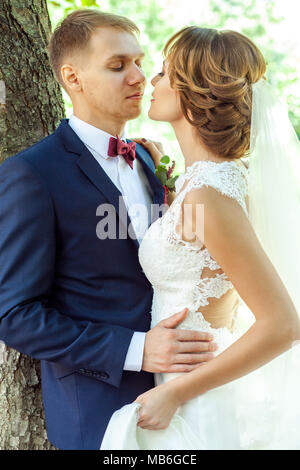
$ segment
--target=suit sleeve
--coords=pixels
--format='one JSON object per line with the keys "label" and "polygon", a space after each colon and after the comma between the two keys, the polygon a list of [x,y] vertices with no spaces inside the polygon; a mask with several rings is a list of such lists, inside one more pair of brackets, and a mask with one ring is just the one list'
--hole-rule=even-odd
{"label": "suit sleeve", "polygon": [[27,161],[20,156],[8,158],[0,167],[0,339],[9,346],[36,359],[56,362],[68,368],[79,368],[105,372],[106,382],[118,387],[121,381],[126,355],[134,332],[123,327],[101,323],[74,320],[71,315],[61,314],[57,309],[47,307],[47,294],[50,290],[54,280],[56,249],[54,208],[49,194],[44,182]]}

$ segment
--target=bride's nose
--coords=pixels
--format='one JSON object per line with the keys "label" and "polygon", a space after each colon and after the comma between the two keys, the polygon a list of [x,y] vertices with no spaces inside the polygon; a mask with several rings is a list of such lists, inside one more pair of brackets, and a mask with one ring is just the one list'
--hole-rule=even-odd
{"label": "bride's nose", "polygon": [[150,83],[151,83],[153,87],[155,87],[158,77],[156,74],[151,80]]}

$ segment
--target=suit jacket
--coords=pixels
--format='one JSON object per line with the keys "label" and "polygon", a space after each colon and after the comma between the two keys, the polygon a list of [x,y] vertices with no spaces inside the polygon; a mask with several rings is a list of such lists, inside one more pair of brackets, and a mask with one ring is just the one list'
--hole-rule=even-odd
{"label": "suit jacket", "polygon": [[[55,132],[21,153],[7,159],[0,167],[0,339],[13,348],[41,361],[43,399],[48,437],[51,442],[60,449],[99,449],[108,421],[115,410],[132,401],[140,394],[153,387],[153,373],[123,371],[126,355],[134,331],[147,332],[150,327],[150,311],[152,299],[152,288],[144,274],[138,260],[138,242],[132,238],[98,239],[95,228],[100,220],[95,211],[100,204],[111,203],[115,207],[117,216],[116,225],[118,235],[120,229],[123,234],[130,222],[127,212],[120,211],[119,200],[121,194],[89,151],[64,119]],[[154,173],[154,165],[150,156],[141,146],[137,145],[137,157],[141,162],[154,192],[153,203],[163,203],[163,188]]]}

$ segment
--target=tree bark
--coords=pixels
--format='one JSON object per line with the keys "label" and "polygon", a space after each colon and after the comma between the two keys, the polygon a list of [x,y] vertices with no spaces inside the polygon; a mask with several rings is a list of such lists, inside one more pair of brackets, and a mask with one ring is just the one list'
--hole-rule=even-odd
{"label": "tree bark", "polygon": [[64,113],[61,91],[51,69],[47,52],[47,45],[51,31],[51,27],[47,7],[46,0],[1,0],[0,13],[0,79],[6,95],[6,107],[1,111],[0,123],[1,159],[16,153],[33,144],[53,131]]}
{"label": "tree bark", "polygon": [[[53,132],[64,115],[64,109],[61,91],[51,69],[47,52],[47,45],[51,31],[51,27],[47,7],[46,0],[1,0],[0,13],[0,162],[28,147]],[[55,449],[47,439],[41,393],[40,363],[0,343],[0,450],[38,450]]]}

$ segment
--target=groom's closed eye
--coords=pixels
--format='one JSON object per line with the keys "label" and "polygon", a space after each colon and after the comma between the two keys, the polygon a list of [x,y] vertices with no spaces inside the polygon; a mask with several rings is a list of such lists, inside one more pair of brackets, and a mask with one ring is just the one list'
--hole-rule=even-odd
{"label": "groom's closed eye", "polygon": [[109,67],[110,70],[119,71],[123,69],[124,68],[124,64],[122,64],[118,66],[113,66]]}
{"label": "groom's closed eye", "polygon": [[[124,69],[124,63],[120,64],[118,64],[107,67],[111,70],[116,71],[120,71]],[[142,64],[141,61],[135,61],[136,65],[140,68],[142,68]]]}

